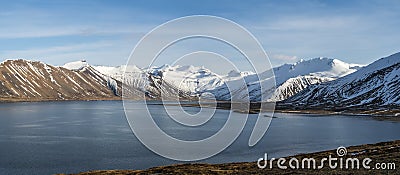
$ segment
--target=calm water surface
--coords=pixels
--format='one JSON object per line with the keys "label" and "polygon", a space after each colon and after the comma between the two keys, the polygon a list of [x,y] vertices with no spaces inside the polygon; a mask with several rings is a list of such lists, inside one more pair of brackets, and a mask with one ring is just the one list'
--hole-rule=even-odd
{"label": "calm water surface", "polygon": [[[132,133],[126,120],[121,101],[97,101],[95,102],[50,102],[28,103],[6,103],[0,104],[0,174],[39,174],[72,173],[100,169],[143,169],[155,166],[182,163],[163,158],[155,154],[142,145]],[[255,161],[266,153],[270,158],[337,148],[339,146],[346,146],[400,139],[400,122],[374,120],[370,117],[352,116],[336,116],[285,114],[276,114],[277,118],[273,119],[270,127],[263,139],[255,146],[251,148],[247,146],[248,140],[256,118],[250,116],[244,130],[237,140],[227,149],[219,154],[202,162],[216,163],[246,161]],[[203,126],[195,128],[187,128],[178,124],[168,117],[161,105],[149,105],[150,111],[158,125],[167,133],[177,138],[189,140],[195,140],[205,138],[217,132],[225,122],[230,111],[218,110],[212,119]],[[184,109],[190,113],[198,113],[198,108],[188,108]],[[137,115],[144,113],[143,109],[137,109]]]}

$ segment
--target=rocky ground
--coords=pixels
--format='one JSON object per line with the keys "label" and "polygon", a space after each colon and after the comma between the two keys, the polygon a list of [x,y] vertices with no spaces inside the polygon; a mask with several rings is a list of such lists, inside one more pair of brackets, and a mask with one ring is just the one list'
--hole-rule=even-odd
{"label": "rocky ground", "polygon": [[[301,160],[304,158],[314,158],[317,163],[317,168],[321,163],[321,159],[326,158],[330,155],[335,158],[343,158],[344,161],[348,158],[356,158],[360,160],[360,169],[342,168],[331,169],[326,161],[325,165],[322,169],[292,169],[289,167],[285,170],[279,169],[275,161],[272,168],[268,167],[264,169],[259,169],[256,162],[227,163],[219,164],[204,164],[200,163],[190,164],[182,164],[156,167],[145,170],[102,170],[79,173],[79,175],[112,175],[117,174],[121,175],[130,174],[242,174],[240,175],[247,174],[400,174],[400,140],[395,141],[347,147],[347,155],[340,157],[338,156],[336,150],[332,150],[307,154],[302,154],[285,158],[288,160],[294,158]],[[379,170],[375,168],[376,163],[395,163],[394,169]],[[373,160],[369,163],[370,169],[364,169],[361,163],[364,158],[369,158]]]}

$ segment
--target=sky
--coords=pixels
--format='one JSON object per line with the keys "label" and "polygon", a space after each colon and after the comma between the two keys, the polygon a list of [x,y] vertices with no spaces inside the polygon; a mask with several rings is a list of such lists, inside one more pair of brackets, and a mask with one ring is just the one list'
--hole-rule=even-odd
{"label": "sky", "polygon": [[0,61],[20,58],[40,61],[54,65],[62,65],[68,62],[84,59],[93,65],[103,65],[116,66],[126,64],[132,50],[141,38],[151,30],[161,24],[176,18],[192,15],[211,15],[225,18],[233,21],[244,27],[256,37],[268,55],[273,66],[277,66],[286,63],[293,63],[303,59],[322,57],[337,58],[348,63],[368,64],[378,59],[400,51],[399,45],[400,37],[400,1],[396,0],[325,1],[311,0],[285,0],[279,1],[251,0],[247,1],[231,0],[208,0],[196,1],[174,0],[141,0],[129,1],[120,0],[116,1],[106,0],[15,0],[15,1],[0,1]]}

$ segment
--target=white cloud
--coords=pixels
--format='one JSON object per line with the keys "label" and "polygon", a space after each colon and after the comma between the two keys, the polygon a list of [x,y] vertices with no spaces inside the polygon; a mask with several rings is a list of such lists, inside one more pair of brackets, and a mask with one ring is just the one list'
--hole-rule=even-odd
{"label": "white cloud", "polygon": [[307,16],[309,17],[288,17],[267,23],[267,28],[271,29],[284,30],[303,30],[312,31],[325,29],[330,30],[338,29],[342,29],[350,27],[355,24],[357,24],[357,17],[353,16],[339,16],[317,17],[311,17]]}
{"label": "white cloud", "polygon": [[298,58],[299,57],[295,56],[280,54],[272,54],[271,57],[273,59],[275,59],[288,62],[294,62],[298,60]]}
{"label": "white cloud", "polygon": [[[0,52],[0,58],[5,59],[18,59],[20,58],[32,60],[39,60],[50,64],[57,65],[62,65],[67,62],[85,59],[94,64],[100,64],[117,65],[124,64],[132,48],[130,47],[133,45],[130,40],[107,40],[105,41],[101,41],[84,43],[65,45],[56,46],[43,48],[35,48],[16,50],[7,50]],[[115,63],[111,64],[110,62]]]}
{"label": "white cloud", "polygon": [[37,48],[21,50],[7,50],[2,52],[1,57],[11,58],[16,56],[21,57],[40,57],[46,55],[57,53],[62,53],[81,50],[86,50],[97,49],[109,46],[111,45],[110,43],[101,41],[101,42],[86,43],[73,45],[56,46],[52,47],[44,48]]}
{"label": "white cloud", "polygon": [[[59,12],[54,9],[43,9],[27,6],[28,7],[13,9],[8,9],[0,12],[0,39],[12,39],[31,38],[52,37],[80,35],[104,35],[121,34],[144,33],[154,27],[151,22],[134,21],[130,22],[121,22],[120,20],[121,16],[102,13],[89,14],[85,12],[75,12],[77,13],[69,12]],[[85,15],[78,18],[74,18],[80,14]],[[76,3],[77,6],[80,3]]]}
{"label": "white cloud", "polygon": [[138,33],[143,34],[151,27],[147,26],[122,26],[116,27],[94,26],[82,26],[76,25],[78,26],[73,26],[67,27],[63,26],[57,27],[47,27],[43,26],[41,27],[35,26],[11,27],[4,27],[0,28],[0,39],[28,38],[52,37],[66,36],[79,35],[85,36],[90,35],[102,35],[125,34],[136,34]]}

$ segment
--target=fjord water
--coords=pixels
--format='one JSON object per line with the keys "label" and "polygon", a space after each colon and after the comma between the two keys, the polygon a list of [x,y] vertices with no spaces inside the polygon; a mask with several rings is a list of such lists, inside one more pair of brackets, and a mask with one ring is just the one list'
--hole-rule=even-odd
{"label": "fjord water", "polygon": [[[155,154],[142,145],[133,134],[127,122],[121,101],[72,101],[70,102],[42,102],[20,103],[6,103],[0,104],[0,174],[39,174],[74,173],[92,170],[107,169],[143,169],[155,166],[182,163],[164,158]],[[272,121],[269,129],[260,142],[255,147],[248,147],[248,140],[257,116],[250,115],[243,132],[233,144],[224,151],[213,157],[199,162],[219,163],[247,161],[255,161],[267,152],[269,158],[278,157],[337,148],[339,146],[347,146],[400,139],[400,122],[381,121],[365,116],[344,116],[336,115],[332,116],[320,115],[286,114],[278,113]],[[149,105],[149,109],[158,125],[167,133],[176,138],[188,140],[197,140],[211,136],[221,128],[229,114],[229,110],[217,110],[212,119],[203,125],[196,128],[185,127],[170,119],[161,105]],[[193,107],[184,107],[188,113],[196,113],[200,109]],[[147,109],[137,109],[137,116],[141,116]]]}

